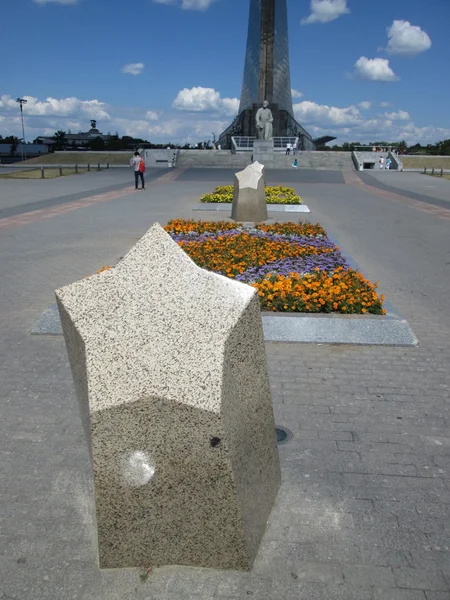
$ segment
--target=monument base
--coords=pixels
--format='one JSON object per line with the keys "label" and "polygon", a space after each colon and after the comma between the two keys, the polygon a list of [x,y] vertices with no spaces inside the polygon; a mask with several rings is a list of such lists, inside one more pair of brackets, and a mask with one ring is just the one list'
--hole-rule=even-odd
{"label": "monument base", "polygon": [[273,140],[255,140],[253,146],[253,161],[256,162],[256,161],[267,167],[274,167],[274,144]]}

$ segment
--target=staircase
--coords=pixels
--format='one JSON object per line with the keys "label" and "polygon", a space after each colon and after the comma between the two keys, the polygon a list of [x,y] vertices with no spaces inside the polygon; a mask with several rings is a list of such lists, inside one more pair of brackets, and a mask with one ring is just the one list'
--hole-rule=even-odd
{"label": "staircase", "polygon": [[291,168],[294,158],[298,158],[298,169],[325,170],[356,170],[352,158],[351,152],[317,151],[299,151],[296,156],[275,155],[274,168]]}
{"label": "staircase", "polygon": [[[297,158],[299,169],[324,170],[355,170],[351,152],[305,151],[299,151],[295,157],[293,155],[287,156],[283,153],[275,152],[273,163],[266,168],[287,169],[291,169],[294,158]],[[234,154],[227,150],[180,150],[178,156],[176,164],[177,168],[231,168],[242,169],[251,163],[251,152],[238,152]]]}
{"label": "staircase", "polygon": [[251,163],[251,152],[241,152],[233,154],[228,150],[180,150],[178,156],[176,164],[177,168],[206,168],[210,167],[221,168],[244,168]]}

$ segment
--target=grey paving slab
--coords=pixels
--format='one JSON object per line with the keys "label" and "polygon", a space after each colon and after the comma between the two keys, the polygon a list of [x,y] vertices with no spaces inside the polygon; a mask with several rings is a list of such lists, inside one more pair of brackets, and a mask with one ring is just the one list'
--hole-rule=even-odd
{"label": "grey paving slab", "polygon": [[98,172],[93,172],[53,179],[37,180],[16,180],[0,179],[0,210],[8,208],[43,200],[97,190],[132,181],[134,174],[130,171],[117,171],[112,169]]}
{"label": "grey paving slab", "polygon": [[[63,341],[59,336],[29,336],[33,323],[51,302],[54,289],[96,271],[101,265],[112,264],[155,222],[177,217],[192,218],[192,208],[211,187],[211,179],[154,185],[149,190],[2,232],[0,242],[0,597],[27,600],[65,598],[80,600],[196,600],[257,598],[263,600],[444,600],[449,598],[450,439],[447,432],[450,421],[450,315],[447,302],[450,294],[448,224],[445,220],[350,186],[301,182],[293,184],[313,213],[301,216],[331,229],[370,280],[376,280],[421,340],[419,347],[392,347],[267,343],[267,350],[276,422],[292,431],[292,440],[280,447],[283,484],[254,568],[249,574],[174,567],[158,569],[144,582],[136,570],[101,572],[96,567],[92,487],[89,462]],[[221,213],[202,213],[203,218],[220,219]],[[278,214],[278,220],[292,220],[292,215]],[[23,188],[29,202],[33,191]]]}
{"label": "grey paving slab", "polygon": [[450,208],[450,183],[448,180],[429,177],[420,173],[402,172],[399,173],[395,172],[370,173],[364,172],[358,174],[364,182],[379,189],[407,196],[408,197],[435,206],[446,208]]}
{"label": "grey paving slab", "polygon": [[56,303],[54,303],[47,308],[41,315],[32,329],[30,334],[37,335],[63,335],[62,327]]}
{"label": "grey paving slab", "polygon": [[[337,184],[344,184],[344,178],[342,172],[336,171],[324,171],[304,169],[298,170],[274,169],[267,169],[266,177],[269,185],[276,185],[282,182],[285,184],[306,183]],[[187,168],[181,175],[179,181],[199,181],[224,182],[233,183],[234,173],[240,169],[207,168],[209,169],[193,168]]]}
{"label": "grey paving slab", "polygon": [[[60,184],[57,188],[52,189],[53,194],[61,193],[64,195],[51,197],[39,200],[30,200],[0,209],[0,219],[23,214],[34,211],[49,208],[82,199],[91,197],[94,195],[125,189],[129,187],[132,191],[135,182],[131,180],[129,172],[125,178],[123,173],[118,176],[116,172],[107,173],[108,179],[103,178],[103,184],[99,181],[91,179],[88,186],[81,186],[82,190],[75,193],[67,193],[73,186],[73,182],[66,186]],[[167,169],[156,169],[151,171],[145,176],[148,183],[167,173]],[[11,194],[8,201],[11,202],[17,189],[12,188],[8,185],[7,192]],[[0,179],[0,200],[4,192]],[[35,188],[39,186],[40,182],[34,184]],[[112,183],[115,179],[119,183]],[[13,184],[17,186],[17,180]],[[49,193],[48,188],[45,194]],[[104,185],[107,181],[108,185]]]}

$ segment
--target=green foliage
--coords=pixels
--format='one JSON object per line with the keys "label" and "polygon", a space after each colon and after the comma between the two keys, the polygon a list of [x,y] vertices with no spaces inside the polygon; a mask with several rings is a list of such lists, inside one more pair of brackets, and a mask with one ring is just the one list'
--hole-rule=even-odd
{"label": "green foliage", "polygon": [[102,137],[99,136],[89,141],[88,146],[91,151],[104,151],[105,149],[105,142]]}
{"label": "green foliage", "polygon": [[11,155],[15,155],[17,151],[18,146],[20,142],[19,138],[15,136],[6,136],[2,141],[2,143],[6,144],[10,144],[10,153]]}
{"label": "green foliage", "polygon": [[358,142],[347,142],[342,145],[335,145],[331,147],[318,148],[321,150],[342,151],[352,151],[359,146],[373,146],[385,148],[390,147],[395,148],[401,154],[441,155],[442,156],[450,155],[450,138],[436,143],[424,146],[418,143],[409,147],[405,140],[395,142],[383,141],[374,141],[367,144],[361,144]]}
{"label": "green foliage", "polygon": [[55,148],[57,150],[63,150],[66,144],[67,144],[66,133],[65,131],[60,130],[54,133],[53,139],[56,141]]}

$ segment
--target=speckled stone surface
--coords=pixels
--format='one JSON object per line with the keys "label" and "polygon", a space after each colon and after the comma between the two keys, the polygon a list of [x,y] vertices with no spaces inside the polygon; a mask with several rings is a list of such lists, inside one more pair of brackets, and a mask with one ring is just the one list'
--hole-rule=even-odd
{"label": "speckled stone surface", "polygon": [[[314,315],[290,313],[266,314],[262,315],[264,338],[266,342],[327,343],[334,344],[357,345],[418,346],[418,340],[407,321],[394,311],[391,315],[388,310],[388,317],[367,315],[358,315],[318,314]],[[62,335],[61,323],[56,303],[44,311],[32,330],[33,335]],[[387,300],[385,306],[388,308],[390,304]]]}
{"label": "speckled stone surface", "polygon": [[[299,213],[309,213],[311,212],[308,206],[304,205],[293,205],[271,204],[267,204],[267,211],[270,212]],[[191,210],[196,211],[203,211],[212,212],[219,211],[230,212],[231,208],[231,203],[200,203]]]}
{"label": "speckled stone surface", "polygon": [[246,570],[252,566],[281,482],[260,310],[256,291],[248,286],[198,268],[159,225],[154,225],[115,268],[56,291],[57,301],[82,418],[91,453],[94,476],[100,567],[107,568],[139,566],[184,565]]}
{"label": "speckled stone surface", "polygon": [[250,165],[243,170],[235,174],[234,185],[234,191],[232,207],[231,218],[236,221],[248,221],[259,222],[268,220],[268,216],[265,192],[265,181],[264,166],[256,162]]}
{"label": "speckled stone surface", "polygon": [[392,318],[381,316],[364,316],[354,315],[350,316],[334,315],[285,315],[273,316],[269,314],[263,314],[263,321],[264,337],[266,341],[275,342],[315,343],[355,345],[394,346],[417,346],[419,342],[406,320],[399,317]]}

